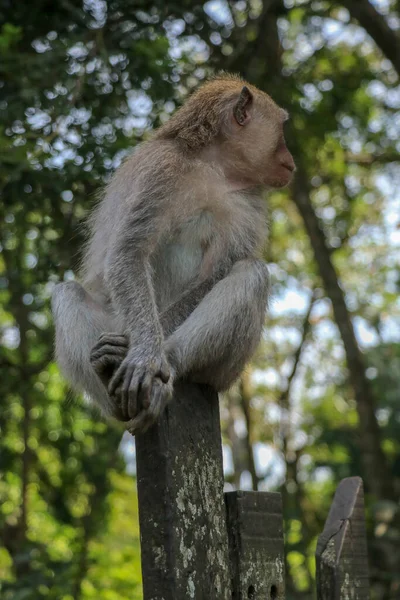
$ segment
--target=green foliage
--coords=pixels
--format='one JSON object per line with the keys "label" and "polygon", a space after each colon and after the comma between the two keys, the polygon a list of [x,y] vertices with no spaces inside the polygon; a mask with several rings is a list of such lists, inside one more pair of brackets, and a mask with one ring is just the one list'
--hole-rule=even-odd
{"label": "green foliage", "polygon": [[[70,277],[82,239],[81,221],[93,201],[94,194],[153,122],[164,114],[164,106],[175,98],[174,85],[181,66],[171,58],[170,47],[177,42],[177,34],[167,28],[175,16],[163,13],[163,4],[155,4],[149,13],[136,2],[83,3],[72,0],[46,8],[46,2],[21,2],[8,8],[7,21],[0,31],[1,62],[0,67],[0,191],[3,200],[0,210],[0,335],[1,400],[0,423],[0,527],[2,546],[0,557],[0,595],[4,600],[31,599],[126,598],[141,597],[140,557],[135,486],[118,449],[123,430],[106,425],[99,416],[68,392],[52,360],[52,331],[49,298],[56,281]],[[182,55],[182,66],[188,58]]]}
{"label": "green foliage", "polygon": [[[332,2],[278,2],[270,14],[260,2],[236,2],[212,7],[187,0],[177,3],[114,0],[110,2],[29,2],[22,0],[0,9],[0,335],[0,597],[5,600],[105,600],[141,598],[140,553],[135,485],[119,449],[122,431],[104,423],[100,416],[69,392],[52,361],[52,328],[48,301],[56,281],[72,278],[83,239],[82,221],[99,190],[126,155],[156,125],[164,121],[190,90],[210,72],[223,68],[237,70],[266,89],[290,111],[294,133],[288,141],[305,173],[312,207],[317,216],[365,358],[366,374],[377,400],[376,415],[392,479],[399,490],[400,474],[398,250],[398,176],[399,102],[398,77],[382,53],[344,9]],[[224,443],[231,448],[235,472],[231,480],[238,482],[251,461],[243,436],[250,436],[260,488],[280,489],[284,498],[289,598],[313,598],[315,572],[313,553],[339,479],[351,475],[364,475],[367,497],[373,598],[398,598],[398,563],[400,533],[393,498],[374,499],[363,469],[360,441],[363,435],[340,336],[333,317],[332,302],[323,289],[309,237],[289,189],[270,197],[271,236],[266,255],[272,273],[273,297],[263,342],[249,372],[251,399],[244,399],[237,390],[228,398],[230,411],[224,411]],[[398,20],[398,2],[381,3]],[[313,304],[305,336],[303,330],[310,297]],[[274,53],[276,25],[283,45]],[[243,411],[248,400],[251,419],[246,425]]]}

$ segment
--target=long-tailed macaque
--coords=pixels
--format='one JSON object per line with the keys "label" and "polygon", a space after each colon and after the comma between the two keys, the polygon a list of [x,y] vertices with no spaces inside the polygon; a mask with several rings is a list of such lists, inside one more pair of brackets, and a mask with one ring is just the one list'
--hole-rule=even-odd
{"label": "long-tailed macaque", "polygon": [[236,76],[222,75],[201,86],[172,117],[124,163],[114,176],[89,220],[90,234],[82,267],[81,282],[62,283],[56,286],[52,301],[56,330],[56,356],[61,369],[73,386],[84,391],[99,403],[105,413],[125,422],[127,429],[134,433],[143,432],[156,420],[171,397],[174,382],[181,377],[211,385],[218,391],[228,389],[239,375],[258,344],[264,321],[269,289],[268,271],[261,255],[267,232],[263,195],[264,189],[281,188],[289,183],[296,166],[285,144],[283,125],[288,116],[269,96]]}

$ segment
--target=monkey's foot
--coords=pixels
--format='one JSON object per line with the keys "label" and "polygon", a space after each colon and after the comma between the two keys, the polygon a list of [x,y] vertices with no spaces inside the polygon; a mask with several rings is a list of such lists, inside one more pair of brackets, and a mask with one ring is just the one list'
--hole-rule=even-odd
{"label": "monkey's foot", "polygon": [[126,356],[128,349],[128,340],[125,335],[110,333],[105,333],[100,336],[98,341],[91,350],[90,361],[92,366],[106,388],[108,387],[111,378]]}
{"label": "monkey's foot", "polygon": [[157,404],[157,397],[169,396],[171,372],[170,366],[163,352],[157,353],[148,357],[144,357],[140,354],[141,350],[135,347],[129,349],[128,354],[114,374],[108,386],[109,395],[120,409],[124,417],[124,422],[137,417],[141,411],[149,409],[153,401]]}
{"label": "monkey's foot", "polygon": [[172,376],[167,385],[160,380],[162,379],[155,379],[153,382],[150,404],[147,408],[140,410],[137,416],[125,424],[127,430],[133,435],[143,433],[149,429],[158,419],[171,399],[173,390]]}

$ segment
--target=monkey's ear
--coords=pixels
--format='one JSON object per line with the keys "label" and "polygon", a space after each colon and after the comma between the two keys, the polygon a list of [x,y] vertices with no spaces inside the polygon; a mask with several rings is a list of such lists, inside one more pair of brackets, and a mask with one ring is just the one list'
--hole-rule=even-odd
{"label": "monkey's ear", "polygon": [[236,121],[239,125],[243,126],[249,122],[251,118],[248,111],[251,105],[253,100],[253,96],[247,86],[243,86],[238,100],[234,108],[234,117]]}

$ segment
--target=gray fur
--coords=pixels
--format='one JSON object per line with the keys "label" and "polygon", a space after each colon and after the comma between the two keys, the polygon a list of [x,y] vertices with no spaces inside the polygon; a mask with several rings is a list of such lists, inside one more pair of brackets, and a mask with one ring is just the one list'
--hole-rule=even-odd
{"label": "gray fur", "polygon": [[[191,152],[177,140],[156,138],[145,144],[127,160],[115,175],[89,221],[90,234],[81,271],[82,286],[76,282],[59,284],[54,291],[52,303],[56,329],[56,356],[61,369],[74,387],[84,391],[98,403],[106,414],[127,421],[127,427],[134,432],[144,431],[155,420],[171,397],[174,379],[181,377],[212,385],[218,390],[227,389],[239,375],[258,344],[262,330],[269,290],[267,266],[259,259],[266,238],[267,228],[261,189],[256,185],[239,186],[227,176],[218,157],[218,146],[197,153]],[[230,173],[235,156],[229,156]]]}

